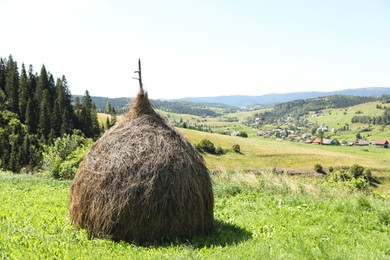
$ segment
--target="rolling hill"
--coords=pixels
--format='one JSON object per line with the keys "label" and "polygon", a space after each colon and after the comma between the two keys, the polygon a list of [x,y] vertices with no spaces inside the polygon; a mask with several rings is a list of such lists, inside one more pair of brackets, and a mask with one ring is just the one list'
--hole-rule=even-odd
{"label": "rolling hill", "polygon": [[338,91],[324,92],[301,92],[278,94],[269,94],[258,96],[236,95],[226,96],[204,97],[190,97],[179,99],[182,101],[194,102],[203,103],[221,103],[226,105],[231,106],[242,108],[255,107],[253,106],[262,107],[268,107],[277,104],[300,99],[305,99],[321,97],[333,95],[341,95],[364,96],[379,96],[383,95],[390,94],[390,88],[359,88],[357,89],[347,89]]}

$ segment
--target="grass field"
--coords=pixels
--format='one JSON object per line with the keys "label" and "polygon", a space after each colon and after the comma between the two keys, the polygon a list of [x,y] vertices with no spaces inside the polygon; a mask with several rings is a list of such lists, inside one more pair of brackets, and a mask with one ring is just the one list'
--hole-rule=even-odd
{"label": "grass field", "polygon": [[[229,151],[223,155],[203,155],[212,175],[214,185],[216,230],[212,234],[183,241],[168,241],[140,246],[124,242],[116,243],[104,240],[90,239],[84,231],[73,229],[67,217],[69,182],[52,180],[33,176],[0,174],[0,197],[4,202],[0,207],[0,250],[2,258],[26,258],[103,259],[133,258],[150,259],[327,259],[390,259],[390,149],[370,147],[319,146],[287,141],[278,141],[255,136],[251,133],[248,138],[236,137],[179,128],[185,137],[194,145],[204,138]],[[378,185],[365,191],[358,191],[348,183],[332,182],[327,175],[314,173],[314,165],[320,163],[328,174],[330,166],[336,170],[358,164],[371,171]],[[208,119],[210,124],[221,124],[215,127],[226,127],[226,122],[221,122],[216,119]],[[232,144],[240,144],[241,153],[231,152]],[[348,109],[347,113],[361,110],[362,106]],[[322,117],[330,122],[335,119],[327,118],[336,112],[332,112]],[[189,115],[190,120],[202,120]],[[380,130],[375,129],[377,135],[381,136]],[[386,137],[388,129],[381,133]],[[295,174],[274,174],[283,172]]]}
{"label": "grass field", "polygon": [[304,178],[297,176],[274,175],[265,173],[257,175],[240,172],[221,171],[213,175],[214,184],[216,229],[212,234],[183,241],[170,241],[139,246],[124,242],[117,243],[98,239],[90,239],[84,231],[73,228],[67,217],[67,207],[70,182],[43,178],[37,176],[0,173],[0,252],[0,257],[5,259],[234,259],[390,259],[390,201],[385,199],[354,192],[344,186],[325,183],[317,178]]}

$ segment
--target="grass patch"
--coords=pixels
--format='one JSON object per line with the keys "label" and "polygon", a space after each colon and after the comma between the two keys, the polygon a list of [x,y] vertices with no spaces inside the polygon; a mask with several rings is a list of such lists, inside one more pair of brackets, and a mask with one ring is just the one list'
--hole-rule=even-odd
{"label": "grass patch", "polygon": [[212,172],[214,184],[216,230],[210,235],[183,241],[171,241],[163,243],[138,246],[126,242],[115,243],[107,240],[89,239],[86,232],[72,228],[67,216],[69,182],[27,175],[15,175],[7,173],[0,173],[0,258],[16,259],[58,258],[65,259],[140,259],[173,259],[181,258],[212,259],[240,258],[247,259],[275,259],[283,258],[296,259],[335,258],[348,259],[352,258],[363,259],[371,258],[385,259],[390,257],[390,243],[388,239],[390,231],[390,203],[388,199],[352,191],[337,183],[330,185],[322,178],[303,176],[291,176],[274,174],[270,171],[258,172],[219,169]]}

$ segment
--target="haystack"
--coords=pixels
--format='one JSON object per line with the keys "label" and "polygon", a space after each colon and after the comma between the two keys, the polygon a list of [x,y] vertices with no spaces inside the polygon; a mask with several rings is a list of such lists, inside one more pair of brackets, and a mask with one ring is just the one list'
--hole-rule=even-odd
{"label": "haystack", "polygon": [[163,118],[155,112],[150,103],[147,95],[140,84],[140,91],[131,106],[127,115],[107,132],[93,145],[80,166],[70,189],[69,215],[72,222],[77,226],[87,230],[91,236],[116,240],[133,241],[139,243],[154,241],[168,238],[187,238],[197,235],[206,234],[212,230],[214,221],[213,212],[213,197],[211,181],[208,170],[201,156],[191,144]]}

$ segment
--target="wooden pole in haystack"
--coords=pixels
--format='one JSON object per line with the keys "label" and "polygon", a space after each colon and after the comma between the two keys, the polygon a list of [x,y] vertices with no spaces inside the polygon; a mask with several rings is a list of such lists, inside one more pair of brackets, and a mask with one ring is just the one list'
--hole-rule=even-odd
{"label": "wooden pole in haystack", "polygon": [[138,73],[138,78],[134,78],[132,79],[137,79],[139,81],[140,91],[143,92],[142,74],[141,73],[141,62],[139,58],[138,65],[138,71],[134,71],[134,73]]}

